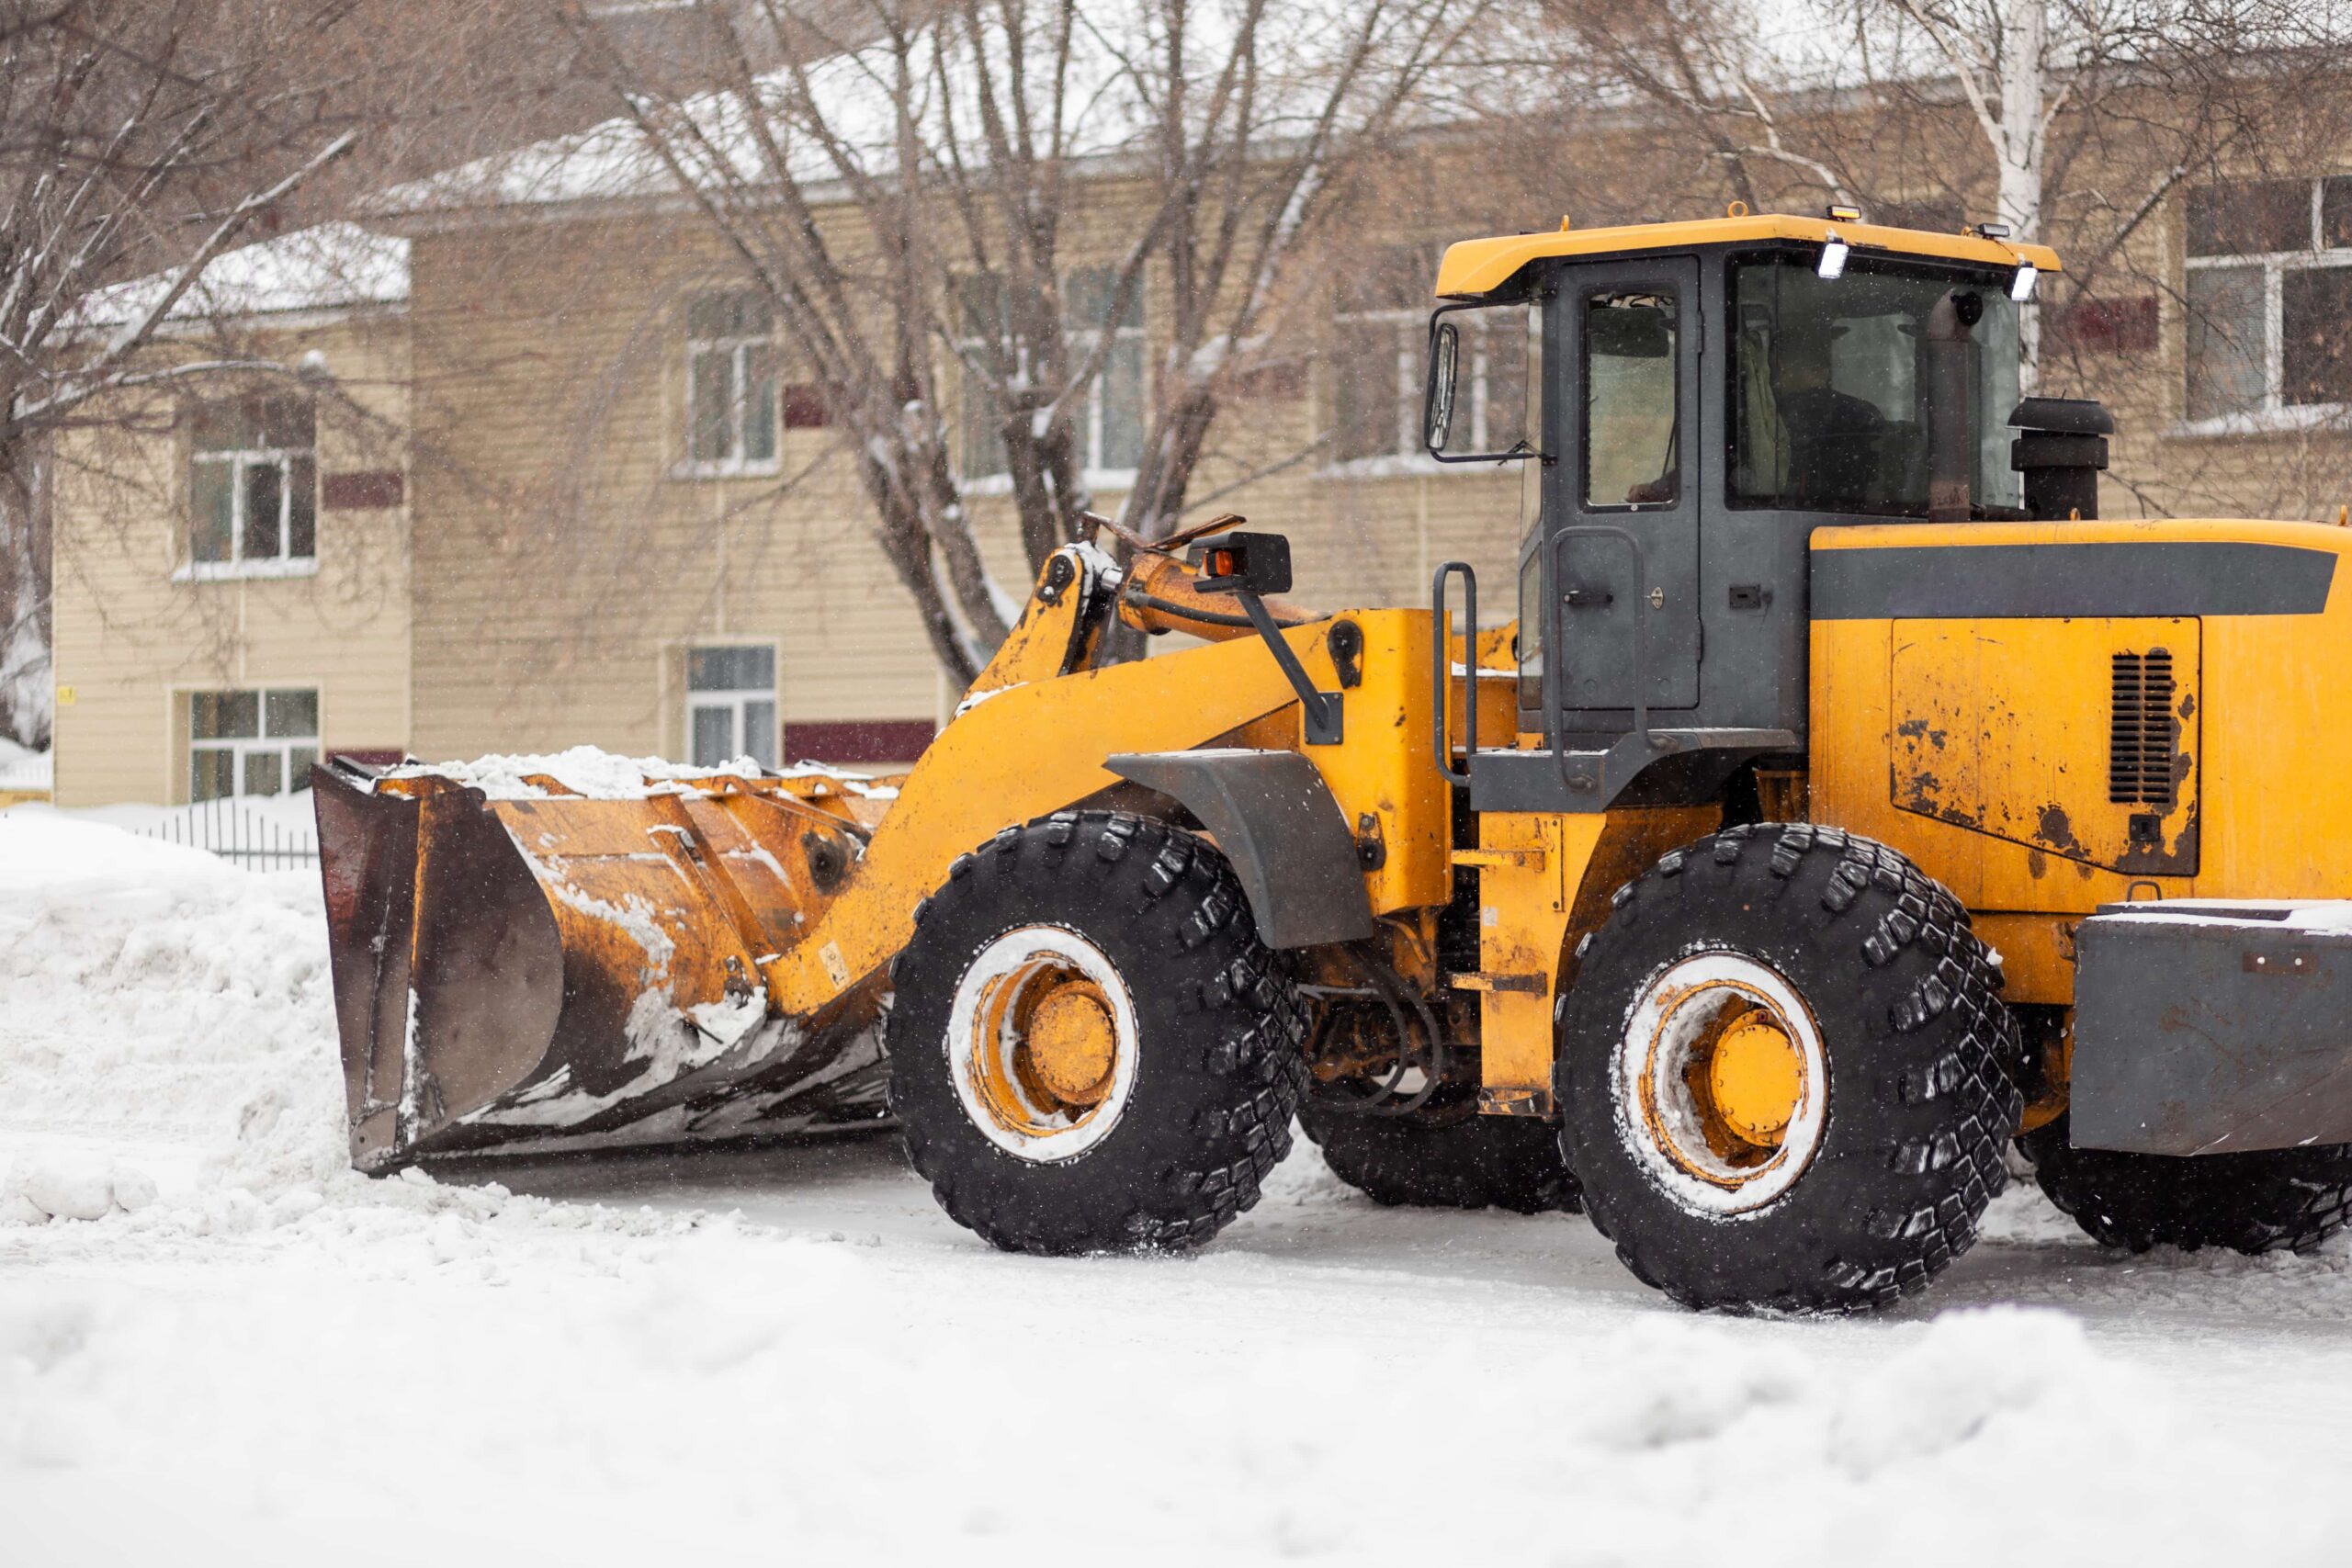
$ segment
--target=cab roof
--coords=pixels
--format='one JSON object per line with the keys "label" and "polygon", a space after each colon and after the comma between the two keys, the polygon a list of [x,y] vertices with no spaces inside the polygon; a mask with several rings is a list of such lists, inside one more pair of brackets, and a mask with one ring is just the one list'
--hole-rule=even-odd
{"label": "cab roof", "polygon": [[1832,231],[1860,253],[1874,252],[2012,269],[2027,261],[2044,273],[2062,269],[2056,253],[2043,245],[1987,239],[1976,234],[1928,231],[1825,218],[1737,213],[1721,218],[1577,230],[1564,220],[1559,231],[1463,241],[1448,246],[1441,261],[1435,291],[1442,298],[1475,298],[1495,291],[1532,261],[1563,256],[1592,257],[1781,241],[1825,243]]}

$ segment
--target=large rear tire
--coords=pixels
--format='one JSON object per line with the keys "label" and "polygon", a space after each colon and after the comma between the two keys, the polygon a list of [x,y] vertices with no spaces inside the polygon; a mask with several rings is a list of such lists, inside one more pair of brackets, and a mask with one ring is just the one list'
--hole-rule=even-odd
{"label": "large rear tire", "polygon": [[1203,839],[1135,815],[1072,811],[1005,832],[954,864],[948,881],[918,910],[916,934],[893,965],[896,999],[888,1023],[891,1104],[909,1159],[951,1217],[1004,1250],[1046,1254],[1180,1249],[1202,1244],[1258,1200],[1261,1180],[1284,1155],[1306,1071],[1298,1040],[1303,1013],[1286,972],[1259,940],[1245,897],[1227,863]]}
{"label": "large rear tire", "polygon": [[1422,1110],[1404,1116],[1384,1116],[1349,1110],[1310,1093],[1298,1111],[1300,1126],[1338,1178],[1383,1205],[1473,1210],[1493,1207],[1527,1214],[1554,1211],[1576,1212],[1581,1205],[1577,1181],[1563,1160],[1556,1126],[1541,1121],[1478,1115],[1474,1097],[1442,1097]]}
{"label": "large rear tire", "polygon": [[2190,1251],[2211,1246],[2247,1254],[2310,1250],[2342,1230],[2352,1218],[2352,1145],[2182,1157],[2073,1147],[2069,1143],[2069,1120],[2064,1115],[2018,1140],[2034,1167],[2036,1180],[2052,1202],[2101,1245],[2140,1253],[2162,1243]]}
{"label": "large rear tire", "polygon": [[1671,853],[1617,894],[1613,914],[1587,942],[1564,1010],[1556,1084],[1565,1110],[1567,1161],[1582,1181],[1587,1212],[1635,1275],[1690,1306],[1843,1312],[1881,1306],[1923,1286],[1975,1240],[1978,1218],[2005,1179],[2001,1150],[2018,1122],[2019,1099],[2003,1065],[2016,1055],[2016,1024],[2000,999],[1997,972],[1958,902],[1891,848],[1826,827],[1770,824],[1726,830]]}

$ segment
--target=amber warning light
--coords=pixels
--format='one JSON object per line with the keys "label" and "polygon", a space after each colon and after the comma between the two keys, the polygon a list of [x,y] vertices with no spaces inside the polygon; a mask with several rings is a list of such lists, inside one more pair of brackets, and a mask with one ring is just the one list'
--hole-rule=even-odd
{"label": "amber warning light", "polygon": [[1199,587],[1204,592],[1280,594],[1291,587],[1291,566],[1288,541],[1281,535],[1267,533],[1237,533],[1194,547],[1191,559]]}

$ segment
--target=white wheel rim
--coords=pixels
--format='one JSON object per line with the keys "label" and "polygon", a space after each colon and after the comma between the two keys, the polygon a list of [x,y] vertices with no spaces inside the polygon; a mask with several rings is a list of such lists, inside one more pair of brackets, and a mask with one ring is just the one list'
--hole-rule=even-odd
{"label": "white wheel rim", "polygon": [[[1024,1161],[1049,1165],[1075,1157],[1099,1144],[1117,1123],[1133,1094],[1137,1067],[1136,1028],[1132,995],[1115,965],[1101,949],[1069,928],[1034,924],[1005,932],[983,947],[965,971],[954,997],[944,1045],[951,1079],[970,1122],[992,1145]],[[1023,1043],[1016,1023],[1024,992],[1076,981],[1091,983],[1110,1010],[1114,1054],[1109,1086],[1100,1101],[1082,1107],[1065,1106],[1032,1093],[1015,1062]]]}
{"label": "white wheel rim", "polygon": [[[1730,1217],[1755,1213],[1781,1199],[1800,1179],[1818,1152],[1826,1129],[1830,1076],[1818,1022],[1796,988],[1773,968],[1740,953],[1713,952],[1689,955],[1654,974],[1629,1011],[1615,1047],[1611,1076],[1616,1126],[1622,1142],[1647,1178],[1684,1208],[1696,1213]],[[1706,1136],[1705,1115],[1689,1085],[1695,1061],[1727,1009],[1765,1008],[1793,1050],[1800,1081],[1795,1100],[1776,1148],[1737,1163],[1723,1156]]]}

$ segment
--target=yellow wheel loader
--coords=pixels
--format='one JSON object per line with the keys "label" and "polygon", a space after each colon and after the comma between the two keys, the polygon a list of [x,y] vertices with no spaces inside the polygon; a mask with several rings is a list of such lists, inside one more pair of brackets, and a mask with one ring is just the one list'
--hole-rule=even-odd
{"label": "yellow wheel loader", "polygon": [[[634,799],[580,799],[548,778],[492,789],[445,771],[322,769],[316,779],[355,1161],[364,1169],[520,1140],[681,1139],[874,1112],[884,1083],[910,1158],[952,1216],[1002,1248],[1052,1254],[1197,1246],[1252,1204],[1300,1119],[1342,1177],[1386,1202],[1585,1209],[1635,1275],[1690,1305],[1860,1310],[1917,1290],[1970,1245],[2018,1136],[2055,1201],[2105,1243],[2303,1248],[2344,1224],[2352,1179],[2352,825],[2333,796],[2352,768],[2352,728],[2325,673],[2352,664],[2352,600],[2333,593],[2351,530],[2279,521],[2102,522],[2095,502],[2110,423],[2098,404],[2020,396],[2020,309],[2058,257],[1988,225],[1956,235],[1736,209],[1722,220],[1472,240],[1442,261],[1423,413],[1432,460],[1518,468],[1522,520],[1510,624],[1487,626],[1471,565],[1440,569],[1430,606],[1308,613],[1290,604],[1287,544],[1222,519],[1182,539],[1061,548],[956,716],[903,780],[708,775],[651,779]],[[1200,640],[1143,661],[1097,663],[1114,622]]]}

